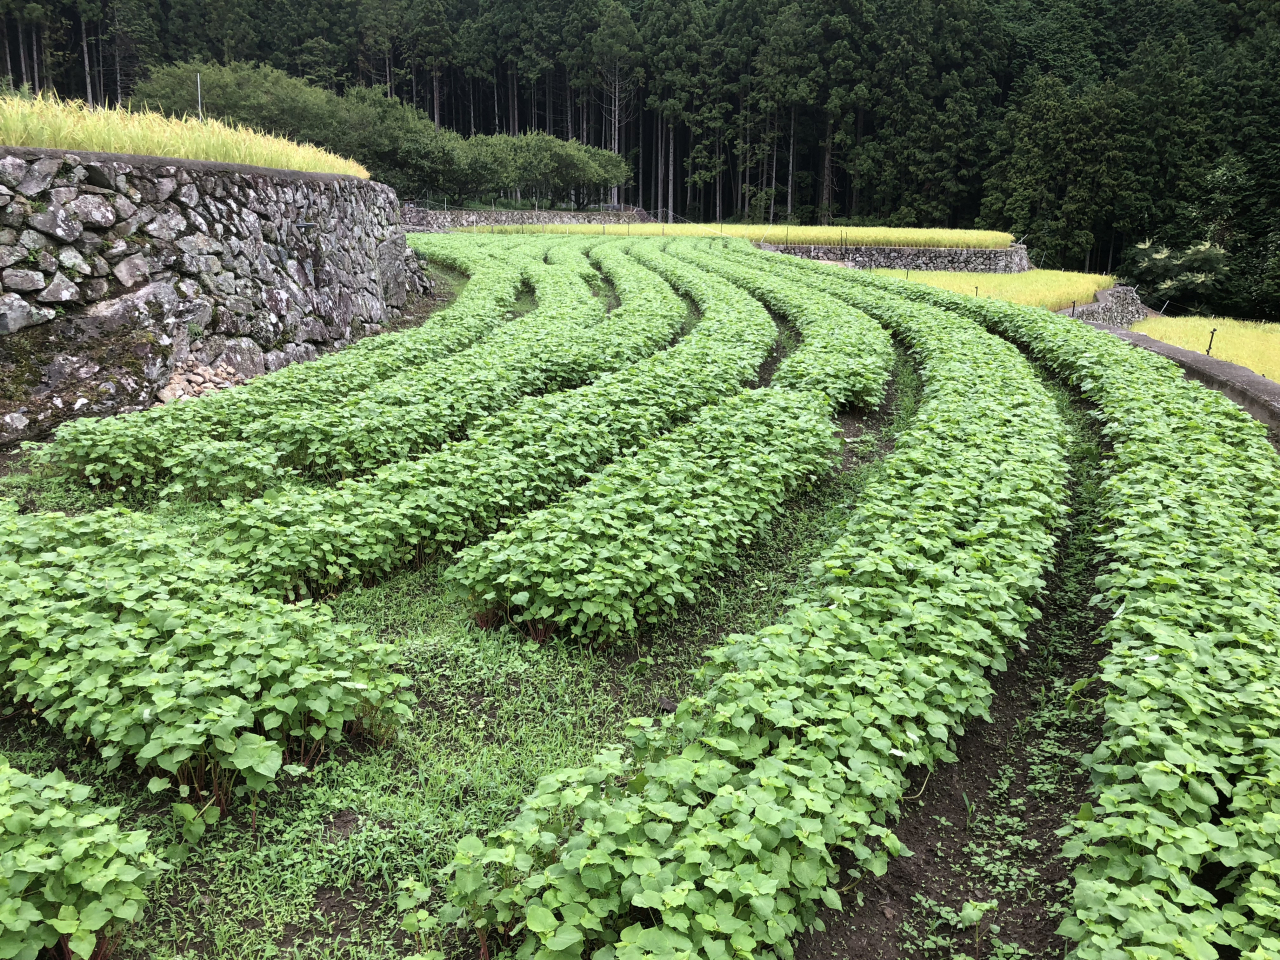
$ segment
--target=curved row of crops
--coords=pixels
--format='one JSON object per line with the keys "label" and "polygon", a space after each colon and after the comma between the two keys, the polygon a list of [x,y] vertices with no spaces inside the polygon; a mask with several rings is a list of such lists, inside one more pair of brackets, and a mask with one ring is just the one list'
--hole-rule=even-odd
{"label": "curved row of crops", "polygon": [[1280,953],[1280,645],[1280,496],[1276,484],[1279,462],[1262,426],[1221,395],[1184,379],[1175,364],[1054,314],[877,280],[877,286],[970,315],[1027,349],[1095,404],[1113,449],[1104,490],[1107,530],[1098,543],[1108,561],[1097,587],[1114,614],[1102,633],[1110,650],[1100,669],[1106,723],[1104,740],[1087,760],[1098,788],[1096,811],[1077,824],[1067,852],[1083,857],[1072,913],[1061,932],[1078,941],[1081,960],[1101,960],[1117,954],[1148,957],[1202,957],[1233,948],[1254,959]]}
{"label": "curved row of crops", "polygon": [[444,917],[529,957],[790,956],[789,936],[815,919],[815,902],[838,903],[833,850],[851,848],[863,869],[879,873],[898,843],[888,828],[912,766],[950,757],[949,742],[972,717],[984,717],[991,694],[986,669],[1003,669],[1005,653],[1023,634],[1062,510],[1065,476],[1056,410],[1028,365],[1013,348],[953,314],[886,298],[866,310],[909,344],[927,382],[925,403],[850,520],[847,535],[823,557],[820,583],[796,596],[796,609],[785,622],[712,652],[709,693],[687,700],[664,722],[633,721],[634,762],[611,750],[593,765],[544,778],[514,821],[483,840],[464,839],[450,868]]}
{"label": "curved row of crops", "polygon": [[676,244],[678,254],[702,270],[725,276],[796,327],[803,338],[804,347],[784,358],[773,375],[773,385],[795,390],[815,389],[825,394],[834,404],[873,408],[883,401],[893,357],[892,341],[882,328],[860,311],[770,271],[731,264],[694,244]]}
{"label": "curved row of crops", "polygon": [[227,532],[212,548],[243,565],[243,578],[260,590],[277,593],[328,588],[396,570],[421,552],[433,553],[492,534],[503,520],[554,501],[590,474],[688,418],[709,403],[737,392],[754,376],[776,337],[775,326],[758,302],[651,249],[636,252],[637,263],[616,262],[613,279],[622,304],[613,314],[622,323],[629,317],[664,318],[673,325],[685,317],[685,307],[667,283],[694,299],[703,312],[697,327],[674,346],[576,390],[526,400],[473,426],[468,438],[421,459],[384,468],[369,480],[347,481],[330,490],[286,495],[233,506],[227,514]]}
{"label": "curved row of crops", "polygon": [[[836,407],[847,402],[874,407],[883,399],[894,352],[889,335],[875,322],[832,301],[814,306],[797,285],[768,279],[754,270],[714,269],[755,294],[762,286],[773,295],[762,299],[797,326],[805,339],[799,349],[783,361],[777,372],[791,389],[758,390],[711,406],[692,423],[647,447],[633,458],[607,467],[585,486],[552,507],[530,513],[490,539],[465,550],[449,573],[474,605],[531,626],[536,634],[559,632],[606,641],[635,634],[641,622],[651,623],[674,612],[679,601],[694,601],[700,584],[712,571],[733,564],[738,553],[771,518],[783,500],[827,472],[838,448],[829,420]],[[673,251],[703,269],[709,266],[685,245],[674,244]]]}
{"label": "curved row of crops", "polygon": [[[260,489],[291,476],[340,479],[438,447],[468,422],[534,391],[559,388],[562,380],[584,376],[594,347],[618,330],[596,331],[605,319],[605,309],[575,269],[536,263],[522,265],[521,275],[535,293],[537,308],[494,329],[476,345],[431,363],[413,367],[332,404],[306,410],[286,410],[243,424],[236,440],[204,441],[182,445],[171,452],[169,474],[215,493]],[[182,467],[196,457],[201,463],[200,472],[190,476]]]}

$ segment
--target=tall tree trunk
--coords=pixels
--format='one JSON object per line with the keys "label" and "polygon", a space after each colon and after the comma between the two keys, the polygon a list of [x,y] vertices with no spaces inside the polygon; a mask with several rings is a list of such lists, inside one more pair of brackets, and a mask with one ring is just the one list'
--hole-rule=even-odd
{"label": "tall tree trunk", "polygon": [[674,124],[670,124],[667,135],[668,143],[668,200],[667,223],[674,223],[674,188],[675,184],[674,145]]}
{"label": "tall tree trunk", "polygon": [[666,126],[658,115],[655,124],[656,149],[655,178],[655,215],[659,220],[663,220],[664,200],[664,192],[663,187],[665,160],[665,132]]}
{"label": "tall tree trunk", "polygon": [[437,60],[433,56],[432,63],[433,103],[433,115],[435,128],[438,132],[440,125],[440,100],[439,77],[439,69]]}
{"label": "tall tree trunk", "polygon": [[833,146],[832,138],[833,120],[828,118],[822,179],[821,208],[821,224],[828,225],[830,220],[832,193],[831,195],[831,173]]}
{"label": "tall tree trunk", "polygon": [[575,135],[574,114],[574,104],[572,86],[570,74],[566,66],[566,84],[565,88],[566,96],[566,127],[567,135],[566,139],[573,139]]}
{"label": "tall tree trunk", "polygon": [[771,226],[774,220],[777,186],[777,130],[776,113],[774,119],[774,137],[772,145],[771,178],[770,199],[769,222]]}
{"label": "tall tree trunk", "polygon": [[644,111],[641,107],[637,120],[637,137],[639,149],[638,164],[639,169],[636,187],[636,205],[642,208],[646,208],[644,200],[644,190],[645,180],[644,159],[645,155],[644,146],[643,123]]}
{"label": "tall tree trunk", "polygon": [[499,93],[498,68],[495,62],[495,71],[493,88],[494,94],[494,135],[500,133]]}
{"label": "tall tree trunk", "polygon": [[722,183],[723,169],[722,162],[722,138],[718,132],[716,139],[716,217],[717,223],[722,222],[723,218],[722,195],[723,184]]}
{"label": "tall tree trunk", "polygon": [[511,63],[508,70],[509,104],[509,127],[508,132],[513,135],[517,134],[519,130],[518,109],[518,82],[515,64]]}
{"label": "tall tree trunk", "polygon": [[94,105],[93,87],[87,40],[87,30],[83,15],[81,15],[82,43],[83,62],[84,66],[86,86],[86,103],[91,109]]}
{"label": "tall tree trunk", "polygon": [[114,66],[117,94],[117,107],[123,103],[120,58],[119,25],[118,18],[118,9],[113,23],[114,55]]}
{"label": "tall tree trunk", "polygon": [[22,75],[21,79],[24,86],[30,84],[25,47],[23,24],[18,20],[18,44],[20,56],[20,64]]}
{"label": "tall tree trunk", "polygon": [[[614,90],[614,105],[613,128],[614,150],[615,154],[621,155],[623,151],[622,146],[622,138],[624,131],[620,116],[621,106],[622,87],[620,77],[615,77]],[[614,185],[612,191],[614,204],[622,202],[619,185]]]}
{"label": "tall tree trunk", "polygon": [[5,61],[6,73],[9,85],[12,89],[15,85],[12,66],[11,54],[8,37],[8,19],[6,14],[0,17],[0,38],[3,42],[5,51]]}
{"label": "tall tree trunk", "polygon": [[796,105],[793,104],[791,114],[791,126],[789,150],[789,160],[787,194],[787,216],[788,220],[792,219],[793,209],[794,170],[795,154],[795,133]]}
{"label": "tall tree trunk", "polygon": [[692,164],[692,132],[690,132],[688,150],[682,164],[682,174],[685,178],[686,192],[686,198],[685,215],[688,219],[688,214],[692,205],[693,189]]}
{"label": "tall tree trunk", "polygon": [[34,80],[34,90],[37,95],[41,92],[37,38],[37,27],[33,24],[31,28],[32,72]]}
{"label": "tall tree trunk", "polygon": [[[859,216],[861,177],[851,173],[851,215]],[[857,156],[860,160],[860,150],[865,112],[864,107],[858,106],[857,111],[855,130],[855,147],[858,151]]]}
{"label": "tall tree trunk", "polygon": [[101,28],[101,20],[99,19],[96,27],[95,48],[97,63],[97,71],[98,89],[102,103],[105,107],[108,98],[105,87],[103,57],[103,48]]}

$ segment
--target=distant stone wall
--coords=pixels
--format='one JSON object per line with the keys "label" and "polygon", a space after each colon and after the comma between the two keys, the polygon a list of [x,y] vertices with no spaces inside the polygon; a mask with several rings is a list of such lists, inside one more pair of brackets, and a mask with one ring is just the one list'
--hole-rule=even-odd
{"label": "distant stone wall", "polygon": [[422,289],[421,273],[406,247],[397,197],[390,187],[358,178],[159,158],[0,147],[0,445],[38,434],[70,416],[124,412],[149,405],[177,367],[189,360],[252,376],[341,347],[398,316],[409,295]]}
{"label": "distant stone wall", "polygon": [[407,203],[402,206],[402,220],[407,230],[425,232],[445,232],[466,227],[556,225],[571,224],[631,223],[652,222],[647,212],[639,208],[629,207],[615,210],[575,211],[452,210],[446,211],[421,208]]}
{"label": "distant stone wall", "polygon": [[1135,288],[1126,286],[1118,286],[1097,292],[1095,301],[1064,309],[1057,312],[1084,320],[1127,329],[1148,315],[1148,310],[1138,297]]}
{"label": "distant stone wall", "polygon": [[929,248],[786,245],[759,244],[761,249],[789,254],[808,259],[839,262],[853,269],[877,269],[881,268],[928,271],[950,271],[1000,273],[1018,273],[1031,269],[1025,246],[1014,244],[1007,248]]}

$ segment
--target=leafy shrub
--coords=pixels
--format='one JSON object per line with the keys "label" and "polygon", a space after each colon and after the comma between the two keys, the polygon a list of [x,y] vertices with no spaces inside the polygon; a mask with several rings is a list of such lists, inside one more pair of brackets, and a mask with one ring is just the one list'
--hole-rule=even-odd
{"label": "leafy shrub", "polygon": [[1149,240],[1138,244],[1130,251],[1124,271],[1124,279],[1140,287],[1148,298],[1171,301],[1196,311],[1206,308],[1222,290],[1227,278],[1227,254],[1224,249],[1206,241],[1181,251],[1155,245]]}
{"label": "leafy shrub", "polygon": [[100,940],[110,941],[137,917],[145,903],[144,887],[168,866],[146,849],[147,831],[123,832],[118,825],[119,808],[102,808],[89,803],[92,788],[67,781],[59,770],[38,779],[13,768],[5,758],[0,756],[0,957],[35,960],[41,951],[61,943],[71,956],[90,958]]}
{"label": "leafy shrub", "polygon": [[529,514],[487,541],[464,550],[447,573],[474,607],[500,610],[517,624],[528,624],[539,633],[564,630],[574,636],[609,641],[634,634],[640,624],[673,614],[679,601],[694,601],[700,580],[712,569],[733,565],[736,554],[767,523],[786,496],[829,471],[837,448],[825,395],[763,389],[741,394],[709,407],[689,425],[651,443],[635,457],[606,466],[592,481],[555,506]]}
{"label": "leafy shrub", "polygon": [[[159,521],[123,510],[105,510],[77,518],[58,514],[0,515],[0,664],[5,688],[71,737],[89,737],[112,769],[130,756],[141,770],[154,766],[174,777],[184,793],[213,799],[224,810],[234,795],[271,789],[281,768],[297,773],[352,728],[381,726],[408,712],[401,699],[408,680],[392,672],[395,650],[334,623],[325,607],[289,606],[235,588],[238,573],[233,563],[199,557]],[[153,790],[173,785],[163,776],[152,780]]]}

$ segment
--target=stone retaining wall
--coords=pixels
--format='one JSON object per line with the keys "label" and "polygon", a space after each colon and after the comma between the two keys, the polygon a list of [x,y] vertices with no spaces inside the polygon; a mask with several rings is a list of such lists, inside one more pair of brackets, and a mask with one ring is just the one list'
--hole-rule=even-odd
{"label": "stone retaining wall", "polygon": [[444,211],[421,208],[407,203],[402,206],[402,219],[407,229],[423,232],[444,232],[465,227],[558,225],[571,224],[631,223],[652,222],[649,216],[643,209],[630,207],[622,210],[571,211],[455,210]]}
{"label": "stone retaining wall", "polygon": [[1031,269],[1025,246],[1014,244],[1007,248],[924,248],[845,246],[779,245],[759,243],[760,249],[789,254],[807,259],[839,262],[853,269],[877,269],[881,268],[929,271],[953,271],[999,273],[1018,273]]}
{"label": "stone retaining wall", "polygon": [[248,377],[339,348],[399,315],[409,295],[424,289],[419,268],[406,247],[398,199],[390,187],[359,178],[160,158],[0,147],[0,445],[42,433],[69,416],[125,412],[149,405],[178,366],[190,359]]}
{"label": "stone retaining wall", "polygon": [[1147,316],[1148,310],[1138,297],[1135,288],[1126,286],[1118,286],[1097,292],[1095,301],[1057,311],[1060,313],[1088,321],[1126,329]]}

